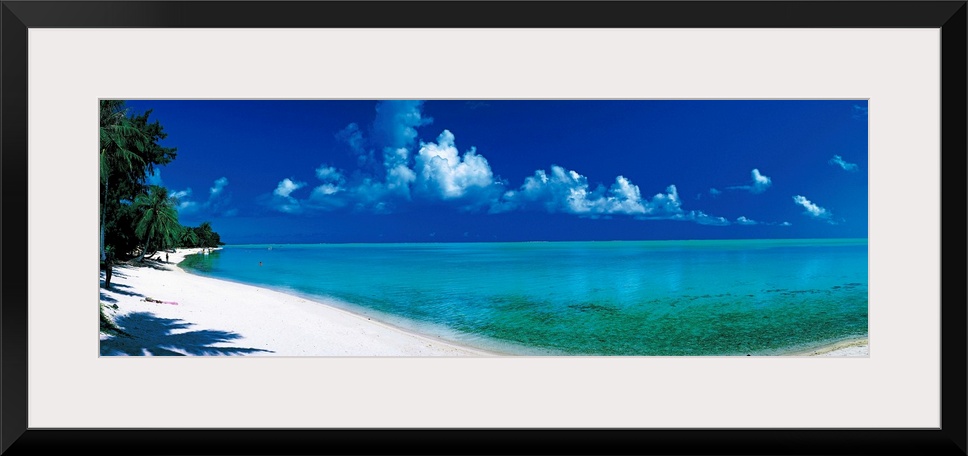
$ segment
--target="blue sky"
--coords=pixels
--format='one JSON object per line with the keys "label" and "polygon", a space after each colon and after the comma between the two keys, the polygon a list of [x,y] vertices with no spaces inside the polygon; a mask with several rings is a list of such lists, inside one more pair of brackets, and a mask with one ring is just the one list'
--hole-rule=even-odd
{"label": "blue sky", "polygon": [[169,135],[163,144],[177,149],[177,158],[149,180],[166,186],[177,199],[181,222],[190,226],[208,220],[226,243],[429,242],[868,237],[867,100],[704,100],[429,100],[181,101],[134,100],[127,104],[136,113],[150,109]]}

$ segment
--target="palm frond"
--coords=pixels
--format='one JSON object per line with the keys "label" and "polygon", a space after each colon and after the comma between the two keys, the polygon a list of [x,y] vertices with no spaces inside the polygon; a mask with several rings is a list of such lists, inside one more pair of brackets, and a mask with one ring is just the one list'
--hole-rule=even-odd
{"label": "palm frond", "polygon": [[135,208],[141,213],[136,222],[135,231],[136,236],[148,243],[152,243],[166,248],[176,244],[180,234],[181,226],[178,220],[178,215],[171,198],[169,198],[165,188],[157,186],[150,186],[147,194],[139,195],[135,200]]}

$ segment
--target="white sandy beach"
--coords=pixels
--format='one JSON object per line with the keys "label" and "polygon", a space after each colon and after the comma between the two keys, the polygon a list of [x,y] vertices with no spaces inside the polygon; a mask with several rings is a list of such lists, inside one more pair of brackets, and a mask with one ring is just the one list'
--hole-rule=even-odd
{"label": "white sandy beach", "polygon": [[814,349],[797,352],[790,354],[796,356],[812,356],[835,357],[865,357],[869,356],[869,342],[867,338],[859,338],[846,340]]}
{"label": "white sandy beach", "polygon": [[[223,355],[317,356],[489,356],[490,352],[464,347],[405,331],[331,306],[263,288],[188,274],[176,266],[188,254],[197,253],[200,249],[180,249],[169,257],[170,263],[153,262],[154,267],[116,266],[113,274],[111,291],[101,288],[101,301],[107,305],[106,311],[131,337],[101,334],[101,355]],[[144,299],[148,298],[176,304],[149,302]]]}
{"label": "white sandy beach", "polygon": [[[497,356],[501,354],[447,342],[438,338],[413,333],[332,306],[323,301],[314,301],[264,288],[189,274],[175,265],[187,255],[197,253],[200,249],[180,249],[169,255],[169,262],[145,262],[151,266],[115,266],[111,290],[99,289],[107,314],[131,336],[101,334],[101,355],[243,355],[290,356]],[[869,356],[868,339],[853,339],[810,350],[790,353],[794,356],[860,357]],[[146,298],[163,302],[150,302]]]}

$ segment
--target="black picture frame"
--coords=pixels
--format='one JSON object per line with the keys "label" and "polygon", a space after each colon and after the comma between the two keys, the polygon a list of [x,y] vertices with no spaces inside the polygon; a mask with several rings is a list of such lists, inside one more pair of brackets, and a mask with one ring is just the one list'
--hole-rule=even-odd
{"label": "black picture frame", "polygon": [[[655,454],[966,454],[966,243],[966,19],[966,0],[954,1],[792,1],[570,2],[416,2],[190,1],[1,1],[2,61],[0,116],[2,151],[2,187],[0,191],[2,298],[0,302],[0,451],[4,454],[209,454]],[[942,244],[942,298],[941,427],[937,429],[578,429],[155,429],[121,430],[39,429],[27,427],[27,213],[27,32],[29,28],[142,27],[194,28],[327,27],[445,27],[626,27],[703,28],[707,27],[798,28],[941,28]]]}

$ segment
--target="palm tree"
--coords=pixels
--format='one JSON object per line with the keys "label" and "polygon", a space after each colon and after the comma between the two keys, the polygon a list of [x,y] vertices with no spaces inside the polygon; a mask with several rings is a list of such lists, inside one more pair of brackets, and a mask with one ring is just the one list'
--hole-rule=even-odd
{"label": "palm tree", "polygon": [[138,262],[142,261],[149,248],[153,246],[157,249],[165,249],[175,245],[181,230],[181,226],[178,221],[178,216],[172,201],[164,187],[151,185],[147,194],[140,195],[136,198],[134,203],[139,215],[135,228],[135,233],[137,237],[143,240],[143,247]]}
{"label": "palm tree", "polygon": [[137,128],[122,108],[124,102],[113,100],[101,100],[100,105],[100,148],[99,152],[100,170],[100,178],[103,190],[101,206],[100,241],[100,257],[102,262],[107,261],[104,242],[109,182],[113,173],[121,171],[131,171],[137,166],[144,166],[145,162],[141,155],[130,149],[143,153],[150,139],[142,131]]}
{"label": "palm tree", "polygon": [[192,228],[183,226],[180,228],[179,241],[179,245],[186,247],[194,247],[198,245],[199,239],[195,232]]}
{"label": "palm tree", "polygon": [[199,246],[204,249],[209,248],[216,247],[213,240],[213,232],[210,221],[204,221],[195,229],[197,237],[199,242]]}

